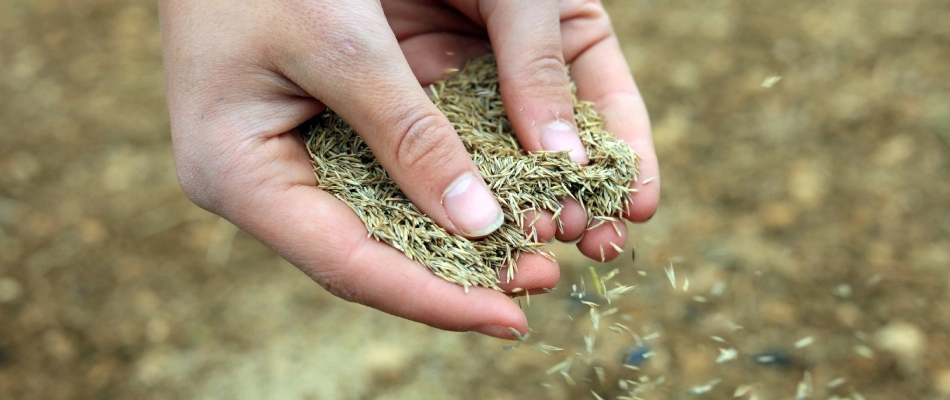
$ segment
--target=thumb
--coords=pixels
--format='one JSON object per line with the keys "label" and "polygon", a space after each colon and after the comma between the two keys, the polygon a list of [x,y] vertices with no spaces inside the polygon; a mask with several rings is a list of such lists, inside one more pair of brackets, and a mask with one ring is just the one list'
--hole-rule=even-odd
{"label": "thumb", "polygon": [[296,53],[286,58],[280,67],[285,75],[343,117],[365,141],[392,179],[419,209],[449,231],[471,237],[485,236],[498,228],[503,222],[502,211],[450,123],[428,98],[414,76],[403,54],[378,2],[361,2],[354,4],[347,2],[346,7],[331,7],[321,10],[321,23],[316,24],[311,20],[301,22],[308,37]]}

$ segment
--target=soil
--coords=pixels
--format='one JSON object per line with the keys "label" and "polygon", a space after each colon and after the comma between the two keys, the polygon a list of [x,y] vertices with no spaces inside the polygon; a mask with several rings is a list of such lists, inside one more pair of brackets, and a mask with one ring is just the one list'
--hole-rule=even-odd
{"label": "soil", "polygon": [[[475,334],[440,332],[337,299],[247,235],[188,202],[177,186],[168,133],[155,2],[100,0],[0,0],[0,362],[0,399],[96,398],[525,399],[618,398],[639,387],[643,398],[755,398],[950,399],[950,23],[950,3],[940,0],[885,1],[617,0],[606,3],[651,114],[663,176],[663,199],[657,216],[645,224],[632,226],[626,256],[610,264],[592,263],[567,246],[553,248],[563,266],[562,283],[554,293],[521,300],[535,331],[523,346],[503,351],[505,343]],[[593,290],[590,266],[601,276],[618,267],[617,281],[638,288],[607,305]],[[603,316],[595,329],[588,307],[570,295],[582,280]],[[540,343],[564,349],[541,352]]]}

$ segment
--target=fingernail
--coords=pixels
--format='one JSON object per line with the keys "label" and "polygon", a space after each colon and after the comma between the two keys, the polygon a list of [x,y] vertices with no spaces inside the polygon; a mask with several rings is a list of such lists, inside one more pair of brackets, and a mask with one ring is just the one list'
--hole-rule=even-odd
{"label": "fingernail", "polygon": [[442,204],[449,218],[459,231],[463,234],[470,237],[479,237],[486,236],[500,227],[504,221],[504,216],[499,205],[483,180],[471,173],[466,173],[454,181],[445,191],[442,198]]}
{"label": "fingernail", "polygon": [[514,339],[511,333],[508,328],[497,325],[482,325],[471,330],[475,332],[498,338],[510,340]]}
{"label": "fingernail", "polygon": [[570,151],[569,155],[572,160],[579,164],[585,164],[589,162],[586,150],[575,128],[569,124],[563,121],[557,120],[546,127],[542,133],[541,142],[543,148],[547,151]]}

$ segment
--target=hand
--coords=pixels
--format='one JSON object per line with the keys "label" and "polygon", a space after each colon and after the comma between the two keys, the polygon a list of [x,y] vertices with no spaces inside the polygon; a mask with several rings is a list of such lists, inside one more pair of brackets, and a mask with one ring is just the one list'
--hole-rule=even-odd
{"label": "hand", "polygon": [[[509,326],[525,334],[528,326],[523,312],[503,293],[476,287],[468,293],[411,262],[395,249],[367,238],[365,227],[346,205],[317,188],[306,150],[294,128],[328,106],[338,113],[358,131],[397,184],[419,208],[447,230],[470,237],[484,236],[498,227],[500,210],[448,121],[427,98],[421,86],[443,78],[446,68],[460,68],[468,58],[488,52],[489,40],[498,59],[503,99],[520,142],[528,150],[569,150],[575,162],[588,162],[575,132],[565,61],[571,63],[580,98],[594,101],[607,120],[607,129],[631,145],[642,156],[641,177],[658,175],[646,111],[602,7],[592,2],[543,0],[516,2],[500,0],[398,1],[343,0],[242,2],[219,0],[198,2],[166,0],[160,2],[167,92],[178,175],[185,193],[198,205],[224,217],[262,241],[337,296],[442,329],[462,331],[471,330],[510,339]],[[544,238],[576,240],[582,253],[599,259],[601,247],[608,259],[617,255],[607,241],[623,245],[626,227],[619,224],[620,237],[610,225],[585,231],[586,215],[576,202],[565,202],[564,231],[557,233],[550,222],[538,228]],[[555,263],[534,254],[519,258],[519,274],[502,289],[526,288],[531,292],[555,286],[560,271]],[[648,219],[655,211],[659,196],[658,180],[641,188],[625,217],[636,222]]]}

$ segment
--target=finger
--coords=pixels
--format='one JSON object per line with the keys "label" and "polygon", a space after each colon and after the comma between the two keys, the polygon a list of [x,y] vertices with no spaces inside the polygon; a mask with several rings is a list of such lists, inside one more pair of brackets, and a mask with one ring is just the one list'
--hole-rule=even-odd
{"label": "finger", "polygon": [[490,0],[476,2],[448,1],[463,13],[486,27],[497,59],[501,93],[508,116],[521,145],[529,152],[543,151],[568,151],[571,158],[582,165],[589,161],[576,129],[573,113],[572,99],[562,51],[557,0],[520,1]]}
{"label": "finger", "polygon": [[604,262],[612,260],[620,254],[626,242],[627,234],[627,228],[623,221],[602,221],[594,219],[577,246],[580,252],[586,256],[596,261]]}
{"label": "finger", "polygon": [[581,205],[575,199],[567,198],[562,201],[563,208],[559,217],[562,221],[561,228],[556,233],[555,237],[562,242],[574,242],[579,240],[584,235],[588,220],[588,215]]}
{"label": "finger", "polygon": [[[521,309],[503,293],[490,289],[475,287],[466,292],[462,287],[443,280],[388,245],[367,238],[367,232],[362,223],[348,207],[330,194],[316,189],[307,154],[298,138],[286,134],[262,140],[252,147],[259,151],[251,152],[233,165],[235,181],[230,185],[255,189],[234,191],[228,202],[226,217],[286,258],[335,295],[405,318],[442,329],[457,331],[474,330],[502,338],[511,338],[508,326],[526,334],[527,322]],[[555,262],[536,256],[519,259],[518,269],[526,276],[515,281],[526,288],[535,285],[549,286],[557,280],[558,269]]]}
{"label": "finger", "polygon": [[287,76],[340,115],[359,133],[393,180],[419,209],[449,231],[471,237],[485,236],[498,228],[504,222],[501,209],[448,120],[428,98],[416,80],[377,2],[359,2],[349,6],[325,10],[333,16],[325,16],[323,20],[332,22],[319,26],[304,19],[299,22],[307,38],[304,46],[281,58],[279,66]]}
{"label": "finger", "polygon": [[557,285],[560,275],[560,270],[558,265],[546,257],[538,254],[524,254],[518,260],[516,273],[511,281],[507,281],[508,272],[508,268],[502,268],[499,273],[500,281],[499,285],[507,294],[516,296],[522,295],[526,292],[533,294],[536,293],[543,293],[545,289],[552,289]]}
{"label": "finger", "polygon": [[[570,159],[585,166],[589,161],[586,151],[579,137],[573,115],[573,101],[562,49],[558,5],[556,0],[543,0],[527,2],[496,1],[484,1],[479,14],[486,26],[498,62],[499,86],[506,111],[515,133],[524,149],[530,152],[543,151],[568,151]],[[585,225],[570,221],[561,227],[570,231],[582,231]]]}
{"label": "finger", "polygon": [[565,56],[571,64],[571,74],[576,83],[578,98],[594,102],[596,110],[601,113],[606,121],[606,129],[618,138],[628,143],[639,156],[640,171],[637,182],[631,186],[638,191],[625,214],[625,218],[635,221],[647,221],[656,211],[660,195],[660,184],[658,163],[653,143],[648,113],[625,60],[606,14],[600,6],[576,0],[562,2],[562,34]]}
{"label": "finger", "polygon": [[542,211],[529,211],[525,213],[525,220],[523,224],[526,237],[531,238],[534,242],[541,243],[550,243],[555,237],[557,229],[557,225],[552,212],[546,210]]}

